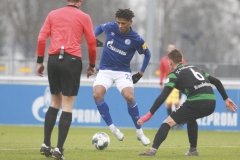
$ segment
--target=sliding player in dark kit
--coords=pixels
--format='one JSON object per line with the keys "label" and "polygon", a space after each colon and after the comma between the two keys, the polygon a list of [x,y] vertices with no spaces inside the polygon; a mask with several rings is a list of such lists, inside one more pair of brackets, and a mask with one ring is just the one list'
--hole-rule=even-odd
{"label": "sliding player in dark kit", "polygon": [[167,82],[162,92],[156,100],[148,113],[140,118],[137,123],[140,125],[149,120],[159,107],[163,104],[167,97],[169,95],[173,88],[177,88],[179,90],[187,96],[187,100],[183,103],[179,109],[171,113],[161,126],[155,136],[152,147],[148,150],[139,154],[143,156],[153,156],[156,154],[157,150],[161,144],[166,138],[171,127],[175,126],[176,124],[187,123],[187,128],[190,145],[190,149],[183,155],[189,156],[191,155],[198,156],[197,146],[198,130],[198,125],[196,119],[204,117],[209,115],[213,113],[216,103],[216,99],[211,85],[214,84],[224,100],[226,105],[227,109],[233,112],[238,108],[231,99],[229,99],[223,86],[220,80],[214,77],[213,77],[194,66],[190,65],[182,65],[182,53],[177,49],[173,49],[168,55],[168,62],[170,67],[172,71],[168,76]]}

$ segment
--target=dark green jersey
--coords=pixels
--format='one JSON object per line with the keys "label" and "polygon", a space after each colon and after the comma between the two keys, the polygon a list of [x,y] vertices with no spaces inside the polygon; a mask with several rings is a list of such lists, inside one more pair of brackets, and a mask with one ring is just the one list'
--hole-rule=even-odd
{"label": "dark green jersey", "polygon": [[221,81],[214,77],[213,77],[194,66],[190,65],[187,65],[179,64],[178,67],[169,74],[164,88],[162,92],[155,101],[153,105],[150,110],[151,113],[154,114],[156,110],[160,107],[174,88],[176,88],[186,95],[187,97],[187,101],[211,100],[216,100],[211,84],[214,84],[225,101],[228,97],[224,88],[221,82]]}
{"label": "dark green jersey", "polygon": [[168,75],[167,81],[165,85],[165,87],[176,88],[186,95],[187,97],[187,101],[204,100],[214,100],[216,99],[212,88],[212,84],[209,81],[207,77],[209,77],[209,74],[205,73],[201,70],[194,66],[190,65],[186,65],[180,64],[177,68]]}

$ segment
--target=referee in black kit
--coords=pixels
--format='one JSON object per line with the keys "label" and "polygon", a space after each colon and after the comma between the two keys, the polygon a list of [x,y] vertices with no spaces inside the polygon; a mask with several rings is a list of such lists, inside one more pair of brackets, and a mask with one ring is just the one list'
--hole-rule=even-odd
{"label": "referee in black kit", "polygon": [[[82,63],[81,59],[82,55],[81,46],[82,40],[82,36],[84,33],[88,47],[89,65],[87,69],[87,77],[88,77],[95,73],[96,51],[96,38],[94,34],[92,22],[90,16],[80,10],[79,9],[82,3],[82,0],[67,0],[67,6],[51,11],[47,16],[38,36],[38,46],[37,53],[38,57],[37,62],[38,63],[37,70],[37,75],[42,77],[44,68],[43,61],[46,40],[50,36],[50,47],[48,53],[49,57],[48,62],[48,77],[50,89],[52,96],[52,101],[51,105],[46,113],[44,125],[44,140],[41,147],[40,152],[43,155],[54,158],[58,160],[64,160],[63,151],[63,146],[68,134],[72,119],[72,110],[74,102],[79,90],[82,67]],[[62,106],[62,111],[58,127],[58,143],[54,150],[53,149],[51,143],[51,136],[60,106]]]}

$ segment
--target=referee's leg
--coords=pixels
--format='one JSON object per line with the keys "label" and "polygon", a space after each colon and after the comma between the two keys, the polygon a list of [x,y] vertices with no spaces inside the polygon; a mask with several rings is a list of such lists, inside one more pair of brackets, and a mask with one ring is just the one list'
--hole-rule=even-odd
{"label": "referee's leg", "polygon": [[72,55],[66,53],[64,58],[63,61],[59,62],[58,65],[59,65],[58,72],[60,72],[61,78],[60,88],[62,92],[62,112],[60,118],[60,120],[58,126],[58,142],[57,147],[61,153],[62,155],[63,153],[63,146],[67,137],[69,129],[71,124],[72,118],[72,112],[73,106],[76,96],[77,96],[80,84],[80,79],[82,68],[82,63],[81,58],[76,57]]}
{"label": "referee's leg", "polygon": [[50,146],[51,148],[51,137],[52,131],[56,122],[58,112],[61,105],[62,97],[61,91],[58,95],[56,95],[52,94],[52,100],[51,104],[48,109],[45,116],[44,127],[44,143],[46,146]]}
{"label": "referee's leg", "polygon": [[60,117],[59,126],[59,131],[58,140],[57,149],[58,147],[60,151],[62,154],[63,148],[63,146],[67,137],[69,129],[71,124],[72,118],[72,110],[74,101],[76,97],[77,96],[62,96],[62,113]]}

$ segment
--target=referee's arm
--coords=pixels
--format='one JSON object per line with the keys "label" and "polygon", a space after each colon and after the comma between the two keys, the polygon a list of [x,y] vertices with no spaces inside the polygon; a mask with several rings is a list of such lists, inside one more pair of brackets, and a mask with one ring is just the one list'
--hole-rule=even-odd
{"label": "referee's arm", "polygon": [[85,22],[84,29],[84,35],[85,35],[88,47],[89,63],[89,64],[93,69],[95,66],[97,54],[96,47],[96,41],[95,36],[93,32],[93,27],[92,22],[89,16],[88,16]]}
{"label": "referee's arm", "polygon": [[40,31],[38,36],[37,49],[37,63],[43,63],[44,59],[44,54],[46,45],[46,41],[50,34],[51,27],[50,23],[50,19],[48,15]]}

